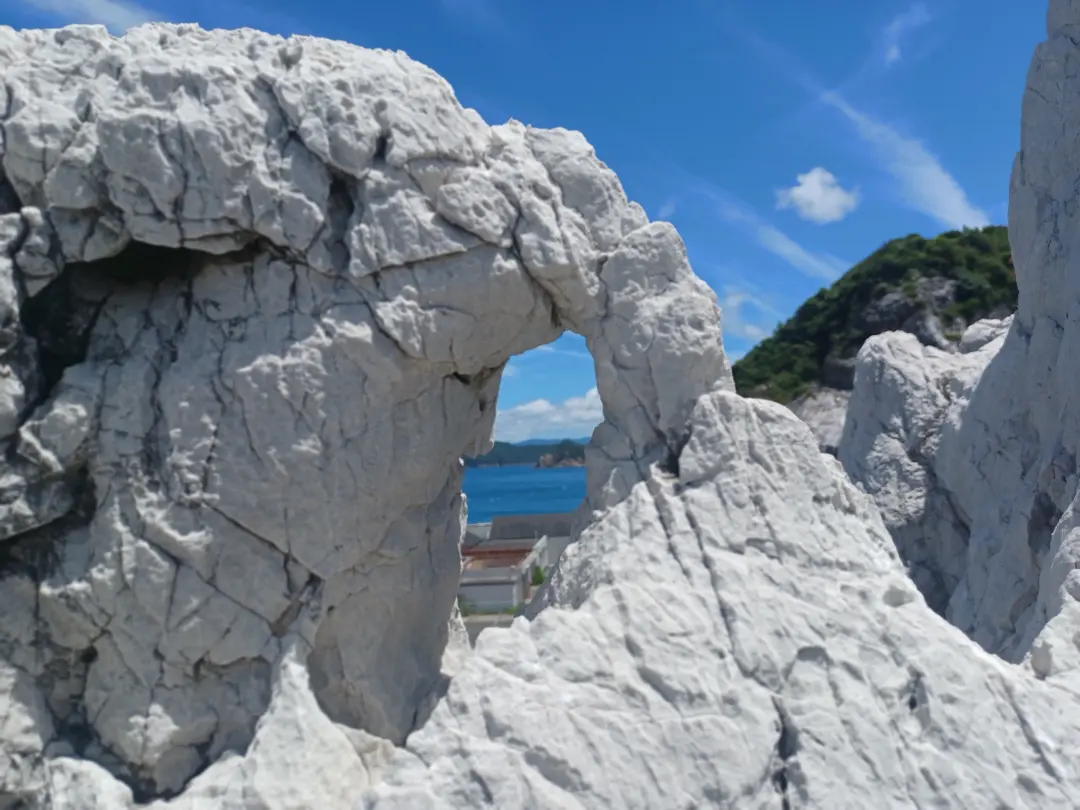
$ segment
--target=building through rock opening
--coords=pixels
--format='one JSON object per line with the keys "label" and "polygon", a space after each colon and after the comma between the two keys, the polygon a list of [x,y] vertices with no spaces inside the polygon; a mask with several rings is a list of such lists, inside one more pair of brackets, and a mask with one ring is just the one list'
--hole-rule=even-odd
{"label": "building through rock opening", "polygon": [[491,522],[470,524],[462,541],[462,575],[459,590],[459,603],[466,615],[503,613],[515,611],[529,600],[535,587],[542,583],[570,540],[572,513],[496,516]]}

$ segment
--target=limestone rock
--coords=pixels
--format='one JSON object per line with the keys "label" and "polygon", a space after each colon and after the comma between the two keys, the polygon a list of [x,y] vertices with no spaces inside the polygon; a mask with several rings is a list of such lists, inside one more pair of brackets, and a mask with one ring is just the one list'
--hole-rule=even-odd
{"label": "limestone rock", "polygon": [[1053,0],[1047,19],[1048,40],[1037,47],[1028,75],[1022,110],[1021,148],[1014,161],[1010,191],[1009,226],[1021,303],[1000,351],[980,379],[962,419],[952,420],[944,426],[941,453],[941,479],[971,520],[970,566],[952,601],[953,620],[983,646],[1012,660],[1027,659],[1039,676],[1068,681],[1080,677],[1080,654],[1075,637],[1080,625],[1076,562],[1080,550],[1073,527],[1078,492],[1076,458],[1080,445],[1080,384],[1070,370],[1080,341],[1074,322],[1078,315],[1076,299],[1080,281],[1074,271],[1080,246],[1073,193],[1064,180],[1080,163],[1080,153],[1060,129],[1073,120],[1080,81],[1068,67],[1078,56],[1075,29],[1080,20],[1080,7],[1070,0]]}
{"label": "limestone rock", "polygon": [[[1073,98],[1080,82],[1066,67],[1078,56],[1073,32],[1080,10],[1076,3],[1053,0],[1048,16],[1048,40],[1036,48],[1023,101],[1021,148],[1012,167],[1009,230],[1021,301],[1013,318],[976,324],[966,331],[950,370],[925,351],[920,357],[868,353],[867,389],[855,392],[841,456],[852,477],[874,492],[903,555],[926,560],[947,583],[938,600],[945,616],[988,651],[1030,666],[1038,677],[1074,681],[1080,676],[1080,614],[1077,563],[1080,551],[1073,529],[1078,491],[1077,453],[1080,446],[1080,387],[1068,370],[1080,343],[1074,324],[1080,282],[1072,271],[1079,247],[1071,189],[1061,181],[1080,163],[1080,153],[1059,133],[1073,118]],[[931,448],[916,461],[901,455],[911,440]],[[858,424],[872,413],[880,428]],[[883,379],[890,394],[873,392]],[[940,409],[943,397],[952,403]]]}
{"label": "limestone rock", "polygon": [[551,584],[547,606],[530,622],[520,617],[510,629],[485,629],[471,658],[452,681],[446,698],[358,807],[365,809],[748,807],[748,808],[1073,807],[1076,801],[1080,721],[1073,692],[1037,680],[981,650],[929,610],[901,567],[884,526],[868,497],[855,490],[833,459],[820,453],[808,429],[782,406],[719,392],[699,398],[675,474],[651,467],[566,550]]}
{"label": "limestone rock", "polygon": [[821,451],[832,455],[836,455],[842,437],[849,400],[851,395],[850,391],[819,386],[791,402],[789,406],[793,413],[809,426],[817,440]]}
{"label": "limestone rock", "polygon": [[[838,457],[851,479],[873,496],[908,572],[933,609],[944,615],[950,598],[967,571],[969,526],[965,513],[958,513],[950,493],[938,480],[938,455],[942,428],[948,418],[964,411],[974,382],[999,349],[1003,338],[1000,328],[993,340],[986,341],[978,350],[962,354],[950,353],[924,344],[908,332],[891,332],[869,338],[858,354],[854,388],[848,405]],[[968,348],[981,342],[1001,322],[977,323],[968,329]]]}
{"label": "limestone rock", "polygon": [[1002,319],[987,319],[974,323],[963,332],[958,348],[960,352],[965,353],[977,351],[1006,333],[1010,327],[1013,319],[1012,315]]}
{"label": "limestone rock", "polygon": [[[3,479],[10,492],[0,579],[0,801],[32,807],[203,810],[542,808],[1074,808],[1080,777],[1080,716],[1073,687],[990,656],[930,609],[907,575],[877,508],[786,407],[735,396],[713,294],[694,276],[674,228],[649,222],[578,133],[483,124],[437,75],[400,54],[311,39],[150,24],[113,39],[100,27],[0,33],[3,102],[0,213],[19,217],[2,266],[22,317],[10,340],[37,348],[11,365],[26,394],[12,393]],[[588,491],[579,532],[527,617],[483,633],[467,655],[454,611],[464,516],[460,456],[488,448],[501,372],[510,356],[556,338],[565,327],[582,333],[594,358],[605,418],[587,447]],[[1052,646],[1039,661],[1057,667],[1064,653]],[[1080,20],[1057,3],[1051,19]],[[1004,343],[1026,333],[1019,315]]]}
{"label": "limestone rock", "polygon": [[0,349],[0,438],[5,444],[0,476],[0,633],[0,801],[58,807],[76,790],[90,808],[167,800],[179,808],[343,808],[378,771],[387,749],[422,724],[469,648],[460,616],[454,613],[464,515],[461,457],[489,447],[500,375],[509,357],[577,329],[593,353],[607,421],[594,450],[592,504],[605,509],[603,481],[658,459],[675,458],[697,396],[732,386],[714,294],[692,274],[682,242],[670,224],[651,224],[580,134],[509,124],[493,128],[459,105],[446,81],[404,55],[304,37],[285,39],[249,30],[206,32],[193,25],[147,25],[114,39],[101,26],[18,32],[0,27]]}

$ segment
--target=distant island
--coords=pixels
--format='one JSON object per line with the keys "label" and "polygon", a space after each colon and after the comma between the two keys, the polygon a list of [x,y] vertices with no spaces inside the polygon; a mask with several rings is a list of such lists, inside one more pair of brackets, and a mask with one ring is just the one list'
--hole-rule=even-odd
{"label": "distant island", "polygon": [[529,440],[519,443],[512,443],[496,441],[492,450],[482,456],[464,459],[465,467],[479,467],[525,465],[543,468],[584,466],[584,454],[586,439],[563,439],[540,443],[543,440]]}

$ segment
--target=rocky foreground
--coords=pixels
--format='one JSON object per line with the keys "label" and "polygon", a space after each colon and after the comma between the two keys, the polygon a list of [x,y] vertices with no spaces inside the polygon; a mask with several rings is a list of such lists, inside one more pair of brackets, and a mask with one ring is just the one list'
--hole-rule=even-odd
{"label": "rocky foreground", "polygon": [[[1074,177],[1080,165],[1072,140],[1080,3],[1051,0],[1047,40],[1032,60],[1009,218],[1021,305],[1010,324],[972,326],[967,353],[946,360],[895,337],[875,338],[861,353],[839,464],[785,406],[735,395],[712,292],[693,274],[674,228],[649,221],[578,133],[482,123],[436,74],[399,54],[313,39],[149,24],[115,40],[96,27],[0,33],[0,278],[4,279],[0,584],[0,808],[200,810],[543,808],[1075,808],[1080,800],[1080,655],[1072,524],[1080,402],[1070,359],[1077,340]],[[594,357],[605,416],[588,449],[588,492],[577,537],[527,618],[483,633],[471,655],[454,607],[464,515],[460,458],[488,449],[501,371],[510,356],[555,339],[565,328],[583,334]]]}

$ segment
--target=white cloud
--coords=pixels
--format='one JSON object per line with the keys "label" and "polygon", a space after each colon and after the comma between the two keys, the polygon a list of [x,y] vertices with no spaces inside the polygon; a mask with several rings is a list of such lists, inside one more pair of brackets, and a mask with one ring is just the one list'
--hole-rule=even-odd
{"label": "white cloud", "polygon": [[[762,59],[817,99],[837,109],[854,125],[859,136],[876,148],[886,169],[896,180],[905,203],[950,228],[968,226],[979,227],[990,223],[987,214],[969,201],[962,187],[920,141],[902,135],[891,127],[852,107],[838,91],[829,91],[789,53],[779,46],[748,30],[737,28],[736,32],[749,44]],[[887,29],[901,35],[926,23],[930,18],[926,8],[917,3]],[[896,55],[901,56],[897,39]]]}
{"label": "white cloud", "polygon": [[793,208],[800,218],[819,224],[825,224],[839,221],[856,209],[860,200],[858,189],[845,190],[832,173],[821,167],[816,167],[804,174],[798,174],[796,184],[792,187],[776,191],[778,210]]}
{"label": "white cloud", "polygon": [[656,219],[660,220],[669,221],[675,213],[677,209],[677,205],[674,199],[668,199],[659,207],[657,214]]}
{"label": "white cloud", "polygon": [[587,359],[592,359],[591,355],[586,351],[580,351],[572,349],[568,349],[554,346],[550,344],[546,344],[535,348],[531,351],[548,354],[556,354],[564,356]]}
{"label": "white cloud", "polygon": [[[778,311],[761,298],[746,290],[732,286],[724,287],[723,295],[720,300],[722,328],[724,335],[756,343],[769,336],[782,317]],[[751,314],[747,309],[756,311]],[[727,353],[731,360],[731,352]]]}
{"label": "white cloud", "polygon": [[912,208],[929,216],[948,228],[982,227],[990,223],[988,215],[970,202],[961,186],[919,140],[902,135],[892,127],[869,116],[853,107],[837,93],[827,92],[821,95],[821,100],[838,110],[853,124],[860,137],[876,149],[886,169],[897,182],[904,202]]}
{"label": "white cloud", "polygon": [[603,420],[602,404],[596,387],[592,387],[582,396],[569,398],[557,404],[544,399],[539,399],[497,411],[494,432],[499,441],[517,442],[536,437],[549,438],[576,438],[590,435],[595,427]]}
{"label": "white cloud", "polygon": [[815,253],[808,250],[775,227],[766,223],[758,223],[755,228],[757,239],[763,247],[784,260],[794,268],[808,276],[827,281],[833,281],[845,273],[850,266],[848,262],[826,253]]}
{"label": "white cloud", "polygon": [[909,9],[893,18],[883,31],[883,52],[882,57],[886,65],[892,65],[901,60],[903,55],[901,47],[902,40],[906,35],[930,22],[932,18],[924,3],[919,2],[912,5]]}
{"label": "white cloud", "polygon": [[518,372],[518,368],[511,362],[504,367],[502,377],[512,377],[516,376]]}
{"label": "white cloud", "polygon": [[102,24],[115,33],[120,33],[130,28],[155,20],[161,20],[162,16],[136,3],[123,0],[22,0],[23,4],[54,15],[68,23]]}

